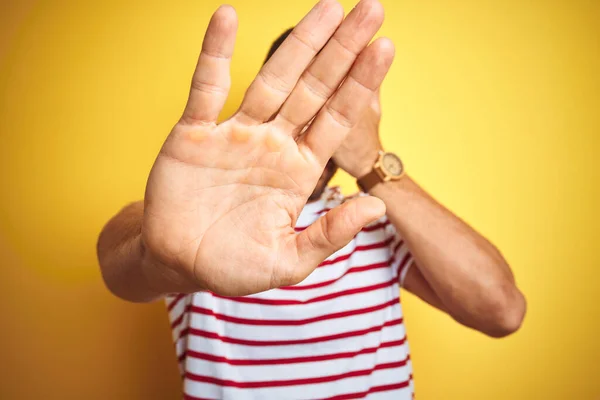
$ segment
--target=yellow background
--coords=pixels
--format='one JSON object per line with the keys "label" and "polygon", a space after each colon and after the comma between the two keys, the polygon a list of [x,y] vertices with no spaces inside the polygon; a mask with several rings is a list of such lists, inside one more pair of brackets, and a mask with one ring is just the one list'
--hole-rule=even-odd
{"label": "yellow background", "polygon": [[[384,0],[387,18],[381,33],[395,40],[398,55],[383,89],[383,142],[402,155],[411,174],[442,202],[492,239],[505,253],[529,302],[528,314],[521,332],[504,340],[494,340],[467,329],[410,296],[403,297],[413,355],[418,398],[423,400],[454,399],[600,399],[600,258],[598,250],[600,168],[596,160],[600,146],[600,1]],[[205,27],[219,0],[168,1],[2,1],[0,5],[0,384],[0,398],[177,399],[180,386],[163,304],[131,305],[112,297],[103,287],[95,257],[95,240],[104,222],[125,203],[142,197],[147,173],[164,138],[181,112]],[[232,72],[234,88],[225,113],[232,112],[262,61],[272,40],[309,10],[312,1],[233,0],[241,21]],[[351,180],[340,174],[336,178],[347,193],[355,188]],[[343,1],[348,12],[353,2]]]}

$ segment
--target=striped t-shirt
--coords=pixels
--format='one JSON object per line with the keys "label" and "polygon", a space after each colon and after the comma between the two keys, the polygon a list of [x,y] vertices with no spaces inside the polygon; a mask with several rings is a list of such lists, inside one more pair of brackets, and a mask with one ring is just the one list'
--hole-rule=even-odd
{"label": "striped t-shirt", "polygon": [[[407,248],[387,218],[383,217],[365,228],[346,246],[327,259],[300,284],[242,297],[223,297],[207,292],[200,292],[189,295],[169,295],[166,300],[182,378],[185,399],[356,399],[360,398],[406,400],[413,398],[412,370],[401,305],[399,301],[399,286],[412,260]],[[330,209],[342,203],[344,199],[337,188],[327,188],[320,200],[306,204],[299,217],[296,230],[301,231]]]}

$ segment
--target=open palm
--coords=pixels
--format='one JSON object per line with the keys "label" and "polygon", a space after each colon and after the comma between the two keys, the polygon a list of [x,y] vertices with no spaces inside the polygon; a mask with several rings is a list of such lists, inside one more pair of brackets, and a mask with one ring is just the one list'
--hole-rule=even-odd
{"label": "open palm", "polygon": [[229,66],[235,40],[237,18],[232,7],[223,6],[213,15],[206,34],[193,81],[187,106],[181,119],[169,135],[154,164],[147,184],[142,235],[146,250],[166,268],[165,274],[175,274],[192,283],[191,290],[206,289],[224,295],[244,295],[299,282],[309,275],[320,262],[347,243],[365,225],[382,216],[386,209],[381,201],[368,197],[358,199],[332,210],[300,234],[293,233],[295,222],[323,171],[325,165],[362,113],[387,72],[393,58],[393,46],[388,39],[380,39],[367,45],[382,23],[384,11],[377,0],[362,0],[344,21],[342,7],[335,0],[322,0],[304,18],[261,70],[249,88],[238,112],[228,120],[217,125],[216,121],[226,99],[230,85]]}

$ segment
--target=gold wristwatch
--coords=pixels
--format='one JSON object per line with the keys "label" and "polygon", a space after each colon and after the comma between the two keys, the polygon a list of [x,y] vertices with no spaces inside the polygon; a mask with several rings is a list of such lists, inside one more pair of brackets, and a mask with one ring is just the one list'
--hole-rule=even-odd
{"label": "gold wristwatch", "polygon": [[402,162],[396,154],[389,152],[379,151],[378,159],[375,162],[372,170],[367,174],[357,180],[357,185],[363,192],[367,193],[376,185],[383,182],[392,181],[400,179],[404,174],[404,167]]}

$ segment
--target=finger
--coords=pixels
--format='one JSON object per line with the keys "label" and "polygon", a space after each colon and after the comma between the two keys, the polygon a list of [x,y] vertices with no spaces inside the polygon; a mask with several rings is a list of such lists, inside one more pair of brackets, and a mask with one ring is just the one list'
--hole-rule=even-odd
{"label": "finger", "polygon": [[385,38],[380,38],[367,47],[359,56],[355,64],[352,68],[347,78],[332,98],[321,110],[300,142],[301,150],[304,154],[313,154],[322,166],[326,163],[340,145],[352,127],[356,124],[370,102],[376,90],[381,84],[391,65],[394,55],[394,47],[392,42]]}
{"label": "finger", "polygon": [[182,117],[183,121],[189,123],[215,123],[225,103],[230,87],[230,64],[235,42],[237,27],[237,16],[232,6],[222,6],[213,14],[205,35],[200,56],[193,76],[188,101]]}
{"label": "finger", "polygon": [[297,235],[296,240],[298,255],[298,265],[290,276],[290,280],[287,284],[297,284],[303,280],[325,259],[348,243],[366,225],[376,220],[384,215],[386,210],[385,205],[380,199],[369,196],[365,196],[347,202],[329,211],[306,229]]}
{"label": "finger", "polygon": [[325,103],[333,94],[347,75],[358,55],[365,48],[382,25],[384,17],[383,7],[378,0],[363,0],[353,9],[327,44],[312,63],[302,75],[299,81],[275,118],[274,124],[279,125],[286,131],[291,131],[294,136],[298,135],[304,126],[315,116]]}
{"label": "finger", "polygon": [[336,0],[321,0],[301,21],[262,68],[253,82],[248,89],[236,118],[248,123],[261,123],[267,121],[277,112],[296,84],[300,76],[320,49],[325,45],[342,21],[344,12],[342,7]]}

